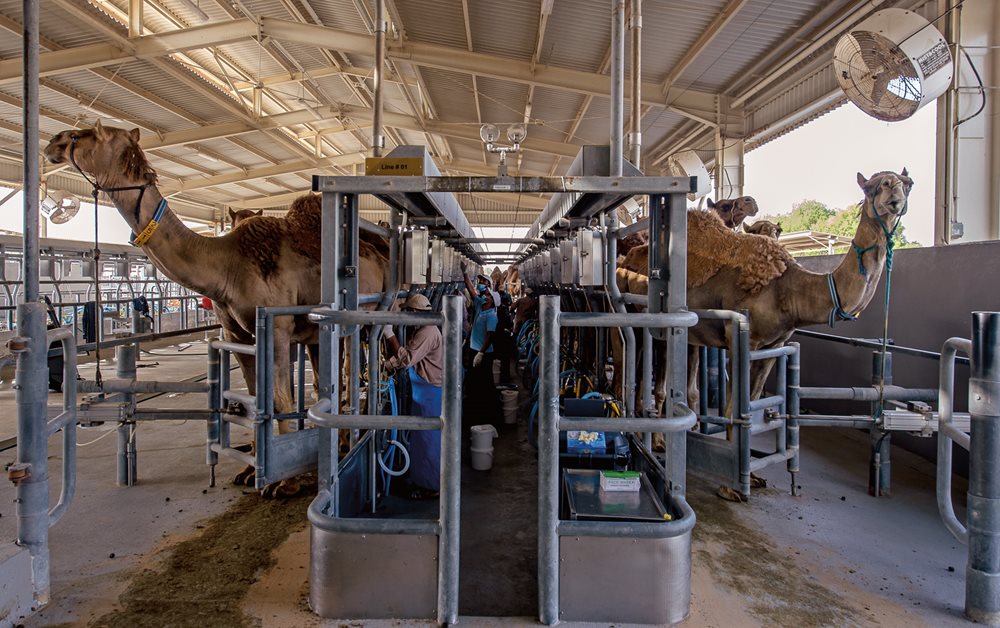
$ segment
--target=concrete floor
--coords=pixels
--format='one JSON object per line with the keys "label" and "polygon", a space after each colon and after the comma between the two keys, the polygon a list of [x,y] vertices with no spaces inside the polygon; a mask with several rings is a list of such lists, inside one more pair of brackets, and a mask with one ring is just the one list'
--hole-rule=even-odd
{"label": "concrete floor", "polygon": [[[804,429],[800,497],[791,497],[783,466],[763,471],[771,486],[755,492],[749,504],[731,504],[714,497],[714,485],[691,477],[688,496],[699,518],[694,541],[692,610],[684,626],[856,625],[963,626],[965,548],[953,540],[937,516],[931,464],[897,448],[893,450],[893,497],[875,500],[867,495],[867,435],[848,430]],[[195,420],[145,423],[138,430],[139,484],[130,488],[115,487],[115,435],[107,426],[80,429],[78,497],[63,520],[51,530],[52,602],[25,622],[26,626],[99,625],[137,574],[160,566],[164,555],[181,541],[199,537],[211,519],[228,511],[246,490],[227,483],[242,466],[226,459],[220,462],[217,487],[209,488],[204,446],[205,427]],[[501,425],[495,468],[485,473],[463,467],[463,506],[460,605],[463,626],[533,626],[536,601],[535,465],[522,422],[517,431]],[[243,612],[261,626],[343,626],[342,622],[321,620],[306,609],[309,533],[304,521],[274,552],[275,564],[257,575],[243,603]],[[205,372],[204,343],[197,343],[180,355],[144,355],[141,361],[160,365],[138,371],[141,379],[179,379]],[[13,485],[0,484],[0,535],[11,542],[16,536]],[[164,395],[146,404],[166,408],[204,408],[204,395]],[[13,391],[0,391],[0,437],[14,433]],[[61,442],[57,435],[50,442],[52,472],[58,477]],[[963,513],[964,480],[955,478],[956,508]],[[353,626],[424,625],[420,622],[349,622]],[[14,461],[14,450],[0,452],[0,462]],[[80,373],[90,378],[93,366],[83,366]],[[54,481],[53,501],[60,486]]]}

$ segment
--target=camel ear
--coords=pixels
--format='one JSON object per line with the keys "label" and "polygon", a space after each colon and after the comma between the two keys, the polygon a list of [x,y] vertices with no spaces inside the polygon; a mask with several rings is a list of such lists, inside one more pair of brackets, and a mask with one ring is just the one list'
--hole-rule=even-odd
{"label": "camel ear", "polygon": [[776,227],[777,235],[780,236],[783,231],[782,227],[780,225],[776,225]]}
{"label": "camel ear", "polygon": [[262,216],[264,211],[265,210],[261,209],[254,213],[255,216]]}
{"label": "camel ear", "polygon": [[707,204],[708,208],[713,209],[716,207],[716,203],[711,199],[707,199]]}
{"label": "camel ear", "polygon": [[233,209],[229,208],[228,210],[228,214],[231,220],[235,222],[237,215],[235,211]]}
{"label": "camel ear", "polygon": [[129,131],[129,135],[132,140],[137,143],[140,141],[140,131],[138,128],[134,128]]}
{"label": "camel ear", "polygon": [[100,119],[98,119],[92,129],[94,133],[97,138],[102,140],[107,137],[107,133],[102,124],[101,123]]}
{"label": "camel ear", "polygon": [[907,167],[904,167],[901,172],[901,176],[906,177],[908,177]]}
{"label": "camel ear", "polygon": [[863,189],[865,188],[868,182],[868,178],[867,180],[859,171],[857,174],[857,181],[860,187]]}
{"label": "camel ear", "polygon": [[744,221],[742,224],[741,222],[742,231],[745,233],[751,233],[748,228],[747,224]]}

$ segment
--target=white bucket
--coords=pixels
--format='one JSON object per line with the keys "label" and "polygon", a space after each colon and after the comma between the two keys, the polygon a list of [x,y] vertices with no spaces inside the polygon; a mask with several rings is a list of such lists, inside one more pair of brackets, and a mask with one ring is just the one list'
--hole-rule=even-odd
{"label": "white bucket", "polygon": [[474,470],[484,471],[492,468],[493,461],[494,447],[482,448],[471,447],[471,463]]}
{"label": "white bucket", "polygon": [[518,392],[515,388],[514,390],[501,390],[502,408],[505,424],[515,424],[517,420],[518,398]]}
{"label": "white bucket", "polygon": [[499,436],[494,426],[487,424],[482,425],[475,425],[470,428],[471,438],[471,448],[474,450],[484,450],[488,449],[492,452],[493,443],[493,439]]}

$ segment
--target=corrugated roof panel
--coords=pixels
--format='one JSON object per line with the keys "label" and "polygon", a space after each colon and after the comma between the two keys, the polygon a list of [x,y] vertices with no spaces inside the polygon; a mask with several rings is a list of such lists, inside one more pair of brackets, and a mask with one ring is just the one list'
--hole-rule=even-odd
{"label": "corrugated roof panel", "polygon": [[[483,121],[498,124],[521,123],[524,118],[524,111],[529,89],[529,85],[485,77],[477,77],[477,84]],[[506,137],[502,136],[504,142]]]}
{"label": "corrugated roof panel", "polygon": [[528,129],[529,136],[538,130],[558,133],[557,136],[543,134],[539,136],[562,141],[569,141],[568,133],[572,126],[574,120],[587,97],[578,93],[546,88],[536,87],[534,91],[532,111],[532,119],[538,122]]}
{"label": "corrugated roof panel", "polygon": [[476,106],[471,76],[459,73],[431,68],[420,68],[426,86],[431,103],[439,118],[450,121],[459,122],[477,122],[476,111]]}
{"label": "corrugated roof panel", "polygon": [[[81,28],[81,21],[54,3],[39,12],[39,35],[51,39],[64,47],[74,47],[97,43],[104,43],[107,39],[99,33],[89,28]],[[97,19],[117,28],[118,24],[103,12],[87,4],[85,9]],[[20,21],[23,15],[20,5],[15,12],[2,11],[5,15],[9,15]]]}
{"label": "corrugated roof panel", "polygon": [[[658,82],[663,80],[677,63],[707,28],[720,10],[727,4],[726,0],[700,0],[696,3],[688,0],[661,0],[654,5],[644,4],[643,10],[642,49],[642,73],[645,80]],[[630,34],[626,31],[626,47],[630,46]],[[630,57],[626,56],[626,68]]]}
{"label": "corrugated roof panel", "polygon": [[[368,30],[365,23],[352,0],[325,0],[321,2],[310,1],[310,5],[323,25],[333,28],[367,34]],[[374,9],[369,1],[369,14],[374,17]],[[408,2],[401,2],[396,5],[411,4]]]}
{"label": "corrugated roof panel", "polygon": [[541,0],[505,0],[500,4],[485,2],[469,2],[469,18],[471,25],[473,51],[526,61],[530,60],[534,52],[540,17]]}
{"label": "corrugated roof panel", "polygon": [[431,3],[411,2],[397,2],[396,6],[408,39],[417,42],[431,43],[463,49],[467,49],[468,45],[466,34],[465,23],[461,0],[437,0]]}
{"label": "corrugated roof panel", "polygon": [[567,140],[575,144],[588,145],[605,145],[609,143],[610,131],[610,103],[608,99],[602,98],[594,98],[589,108],[585,113],[574,137]]}
{"label": "corrugated roof panel", "polygon": [[818,4],[815,0],[751,0],[713,41],[708,48],[691,64],[678,81],[679,85],[707,91],[722,91],[731,86],[748,66],[791,33],[815,10]]}
{"label": "corrugated roof panel", "polygon": [[[120,69],[111,67],[111,71],[118,70],[119,75],[133,82],[159,97],[178,106],[206,123],[218,123],[231,120],[234,115],[212,98],[194,91],[191,87],[165,72],[149,61],[135,61],[124,64]],[[220,94],[222,93],[203,79],[193,74],[185,67],[178,64],[174,66],[180,71],[189,73],[192,80],[204,85],[205,90],[214,90]],[[237,105],[234,99],[232,104]]]}
{"label": "corrugated roof panel", "polygon": [[548,28],[544,38],[540,63],[591,72],[597,71],[611,43],[611,20],[610,3],[605,0],[573,0],[572,2],[558,1],[554,3],[553,12],[548,21]]}

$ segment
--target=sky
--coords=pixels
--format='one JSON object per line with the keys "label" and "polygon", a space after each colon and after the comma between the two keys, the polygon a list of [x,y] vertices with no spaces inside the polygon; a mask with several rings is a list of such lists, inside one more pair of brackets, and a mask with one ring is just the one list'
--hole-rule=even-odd
{"label": "sky", "polygon": [[[933,243],[935,116],[936,107],[932,104],[924,107],[908,120],[894,123],[882,122],[868,116],[852,105],[847,104],[792,132],[748,153],[745,158],[745,193],[755,197],[762,214],[776,215],[790,212],[794,204],[806,200],[818,200],[833,209],[842,209],[862,199],[855,175],[859,171],[867,177],[881,170],[900,171],[905,165],[915,182],[905,223],[907,237],[926,246]],[[48,237],[92,241],[94,233],[92,205],[84,204],[76,218],[64,225],[48,224]],[[124,221],[113,208],[102,207],[100,213],[101,242],[126,243],[130,232]],[[22,231],[21,195],[17,194],[0,208],[0,229]],[[476,229],[488,237],[522,237],[526,226]],[[509,246],[492,244],[490,250],[507,250]],[[7,192],[0,187],[0,198]]]}
{"label": "sky", "polygon": [[887,170],[900,172],[905,166],[915,183],[909,198],[909,208],[904,220],[907,238],[928,246],[932,245],[934,228],[935,130],[936,107],[932,103],[924,107],[908,120],[892,123],[883,122],[870,117],[851,104],[847,104],[792,132],[745,155],[744,193],[755,198],[761,214],[777,215],[790,212],[794,204],[806,200],[818,200],[836,211],[861,201],[862,195],[855,176],[858,171],[868,178],[876,172]]}

